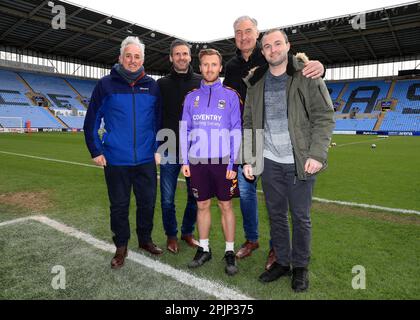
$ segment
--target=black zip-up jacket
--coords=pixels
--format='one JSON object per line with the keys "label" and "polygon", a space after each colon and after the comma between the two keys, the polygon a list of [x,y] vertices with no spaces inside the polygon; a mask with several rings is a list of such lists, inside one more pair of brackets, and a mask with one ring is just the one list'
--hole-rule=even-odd
{"label": "black zip-up jacket", "polygon": [[178,161],[179,149],[179,122],[182,118],[183,108],[183,104],[186,94],[192,90],[200,87],[201,75],[194,73],[192,68],[190,65],[187,73],[178,73],[172,68],[171,72],[168,75],[157,80],[160,89],[162,100],[162,128],[172,129],[176,135],[177,159]]}
{"label": "black zip-up jacket", "polygon": [[[247,87],[243,80],[243,79],[247,77],[251,69],[262,66],[267,65],[267,62],[261,51],[261,46],[259,42],[257,42],[256,46],[248,60],[249,61],[245,61],[240,50],[238,48],[236,51],[236,55],[227,62],[225,69],[225,78],[223,84],[236,90],[240,95],[243,102],[245,102],[246,98],[247,91]],[[290,52],[288,55],[288,63],[293,65],[293,56]],[[324,65],[324,73],[322,77],[324,77],[326,70]]]}
{"label": "black zip-up jacket", "polygon": [[240,95],[243,102],[246,98],[247,87],[243,80],[248,74],[251,69],[265,65],[267,63],[264,57],[261,52],[261,46],[257,41],[257,44],[248,60],[249,61],[245,61],[240,50],[238,48],[236,51],[236,55],[227,62],[225,69],[225,78],[223,84],[236,90]]}

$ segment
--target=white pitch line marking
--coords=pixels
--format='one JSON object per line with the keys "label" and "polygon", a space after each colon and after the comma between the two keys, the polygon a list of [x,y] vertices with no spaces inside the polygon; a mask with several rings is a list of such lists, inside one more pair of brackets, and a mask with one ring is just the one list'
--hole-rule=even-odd
{"label": "white pitch line marking", "polygon": [[380,141],[380,140],[384,141],[386,139],[382,138],[378,138],[374,139],[361,141],[351,142],[352,143],[339,144],[336,146],[335,146],[336,148],[346,146],[352,145],[359,144],[369,143],[375,141]]}
{"label": "white pitch line marking", "polygon": [[17,153],[2,151],[0,151],[0,153],[8,155],[18,156],[23,157],[30,158],[34,159],[41,160],[56,162],[60,163],[76,165],[81,166],[91,167],[103,169],[101,167],[94,165],[87,164],[76,162],[62,160],[35,156]]}
{"label": "white pitch line marking", "polygon": [[[222,300],[253,300],[253,298],[247,296],[235,290],[228,288],[221,283],[205,279],[199,278],[187,272],[176,269],[171,266],[158,261],[156,261],[140,253],[129,250],[127,259],[142,265],[176,280],[182,283]],[[88,234],[49,218],[45,216],[31,216],[23,218],[7,221],[0,223],[0,227],[6,226],[32,220],[42,223],[69,236],[71,236],[87,243],[98,249],[108,252],[113,253],[115,252],[115,246],[111,244],[93,237],[92,235]]]}
{"label": "white pitch line marking", "polygon": [[[345,206],[361,207],[364,208],[380,210],[388,212],[400,213],[407,214],[413,214],[420,215],[420,211],[398,208],[392,208],[375,205],[371,205],[367,204],[334,200],[325,199],[321,198],[313,197],[313,200],[318,202],[325,203],[332,203]],[[96,168],[103,169],[103,168],[95,165],[91,165],[82,163],[68,161],[48,158],[15,153],[10,152],[0,151],[0,153],[16,156],[26,157],[41,160],[50,161],[67,164],[83,166]],[[179,178],[178,177],[178,181],[185,182],[185,179]],[[263,190],[257,190],[258,193],[263,193]],[[368,141],[373,141],[372,139]]]}

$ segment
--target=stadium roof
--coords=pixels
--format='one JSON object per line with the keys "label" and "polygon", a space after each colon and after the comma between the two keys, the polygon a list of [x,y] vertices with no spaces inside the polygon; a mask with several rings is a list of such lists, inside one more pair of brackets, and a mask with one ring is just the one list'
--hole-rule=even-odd
{"label": "stadium roof", "polygon": [[[121,41],[128,35],[138,35],[146,45],[146,56],[145,67],[148,72],[164,74],[169,70],[168,51],[170,43],[177,37],[162,32],[69,3],[55,0],[54,5],[63,5],[66,10],[66,29],[53,30],[51,22],[56,13],[52,13],[51,0],[0,0],[0,46],[15,48],[24,55],[27,50],[38,52],[44,55],[52,55],[62,59],[76,59],[92,64],[98,63],[109,67],[115,63]],[[294,52],[305,52],[310,58],[319,60],[328,66],[361,64],[375,62],[409,59],[420,54],[420,1],[409,3],[366,12],[366,28],[357,30],[352,28],[353,14],[300,24],[282,27],[288,35]],[[222,53],[225,62],[235,54],[235,45],[233,37],[203,43],[191,42],[193,58],[204,47],[216,48]],[[197,58],[192,62],[197,68]]]}

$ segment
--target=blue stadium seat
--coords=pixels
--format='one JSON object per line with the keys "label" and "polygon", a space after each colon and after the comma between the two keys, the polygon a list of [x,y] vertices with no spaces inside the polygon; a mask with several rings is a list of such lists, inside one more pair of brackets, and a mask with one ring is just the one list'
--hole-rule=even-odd
{"label": "blue stadium seat", "polygon": [[420,131],[420,114],[401,114],[400,112],[396,112],[388,111],[385,117],[379,130],[386,131]]}
{"label": "blue stadium seat", "polygon": [[[16,126],[9,121],[8,122],[7,117],[21,117],[23,124],[30,119],[31,123],[31,127],[36,128],[64,128],[48,111],[43,108],[34,106],[0,106],[0,124],[4,127]],[[5,116],[6,118],[1,118]]]}
{"label": "blue stadium seat", "polygon": [[86,80],[70,78],[65,78],[82,96],[89,99],[91,96],[94,89],[96,85],[97,81],[90,80]]}
{"label": "blue stadium seat", "polygon": [[59,116],[60,119],[70,128],[77,129],[81,129],[83,128],[84,122],[85,117],[77,116]]}
{"label": "blue stadium seat", "polygon": [[372,131],[377,121],[377,119],[337,119],[336,121],[336,125],[335,130],[338,131]]}
{"label": "blue stadium seat", "polygon": [[81,102],[76,99],[77,95],[68,85],[62,78],[53,76],[32,73],[24,72],[19,73],[32,88],[35,92],[39,92],[45,95],[53,104],[56,109],[66,109],[65,105],[69,104],[79,110],[86,110],[86,108],[82,106]]}

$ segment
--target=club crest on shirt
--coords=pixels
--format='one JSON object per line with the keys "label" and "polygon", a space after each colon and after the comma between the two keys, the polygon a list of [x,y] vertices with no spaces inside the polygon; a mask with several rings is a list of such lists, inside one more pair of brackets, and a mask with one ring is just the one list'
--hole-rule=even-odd
{"label": "club crest on shirt", "polygon": [[194,107],[198,107],[199,105],[200,96],[196,96],[194,103]]}
{"label": "club crest on shirt", "polygon": [[218,109],[223,109],[221,110],[225,109],[226,103],[226,101],[224,100],[219,100],[218,103]]}

